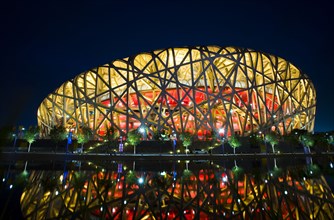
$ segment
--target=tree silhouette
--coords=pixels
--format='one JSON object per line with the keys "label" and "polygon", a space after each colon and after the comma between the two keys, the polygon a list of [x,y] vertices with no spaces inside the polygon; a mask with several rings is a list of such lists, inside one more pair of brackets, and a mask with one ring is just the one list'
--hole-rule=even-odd
{"label": "tree silhouette", "polygon": [[[228,141],[229,145],[233,148],[234,156],[235,154],[235,149],[241,146],[241,143],[239,139],[235,136],[231,136]],[[237,167],[236,160],[234,160],[235,166],[236,167]]]}
{"label": "tree silhouette", "polygon": [[136,147],[141,141],[141,134],[137,131],[139,130],[133,130],[127,133],[127,142],[134,147],[134,154],[136,154]]}
{"label": "tree silhouette", "polygon": [[58,145],[59,143],[67,138],[67,133],[66,129],[62,126],[55,126],[50,130],[50,134],[49,135],[51,139],[52,140],[54,141],[56,145],[55,152],[57,152]]}
{"label": "tree silhouette", "polygon": [[334,140],[333,135],[329,135],[326,139],[326,141],[328,145],[328,146],[327,150],[330,151],[331,150],[331,146],[334,145]]}
{"label": "tree silhouette", "polygon": [[15,127],[13,126],[4,126],[0,128],[0,147],[2,147],[8,145],[10,141],[11,142],[16,136],[15,131]]}
{"label": "tree silhouette", "polygon": [[36,126],[30,126],[28,130],[25,133],[23,139],[27,141],[29,144],[28,148],[28,152],[30,152],[31,145],[34,141],[35,143],[36,138],[39,133],[39,128]]}
{"label": "tree silhouette", "polygon": [[234,155],[235,153],[235,149],[241,146],[241,142],[239,140],[236,136],[231,136],[228,141],[229,145],[233,148]]}
{"label": "tree silhouette", "polygon": [[270,133],[266,134],[264,139],[266,143],[269,143],[270,144],[272,148],[272,152],[275,153],[275,148],[274,148],[279,142],[277,135],[274,133]]}
{"label": "tree silhouette", "polygon": [[118,143],[118,134],[113,126],[107,126],[106,124],[106,133],[104,137],[103,137],[105,141],[106,141],[108,145],[108,149],[106,150],[111,151],[108,153],[112,152],[112,147],[115,147]]}
{"label": "tree silhouette", "polygon": [[81,144],[81,152],[83,152],[83,148],[85,143],[86,143],[93,137],[93,133],[91,129],[88,127],[85,126],[81,128],[78,133],[77,136],[78,143]]}
{"label": "tree silhouette", "polygon": [[[308,151],[307,153],[311,153],[311,146],[312,148],[314,144],[314,140],[311,134],[310,133],[306,133],[299,136],[299,144],[300,142],[303,146],[305,150],[305,146],[306,147]],[[307,164],[308,163],[313,164],[312,157],[306,157]]]}
{"label": "tree silhouette", "polygon": [[187,132],[183,133],[180,136],[181,142],[182,140],[182,144],[186,149],[186,155],[188,151],[188,147],[192,144],[193,139],[192,141],[192,137],[193,137],[191,133]]}
{"label": "tree silhouette", "polygon": [[[29,144],[28,148],[28,152],[30,152],[31,145],[34,141],[35,142],[37,136],[39,132],[39,128],[36,126],[30,126],[28,130],[24,133],[23,139],[27,141]],[[28,161],[26,161],[25,164],[24,170],[25,172],[28,164]]]}
{"label": "tree silhouette", "polygon": [[308,153],[312,152],[310,150],[311,146],[312,148],[314,144],[314,140],[311,134],[307,133],[306,134],[302,134],[299,138],[299,142],[304,146],[302,147],[306,147],[308,149]]}
{"label": "tree silhouette", "polygon": [[333,145],[334,143],[334,139],[332,135],[330,135],[327,139],[327,141],[329,145]]}

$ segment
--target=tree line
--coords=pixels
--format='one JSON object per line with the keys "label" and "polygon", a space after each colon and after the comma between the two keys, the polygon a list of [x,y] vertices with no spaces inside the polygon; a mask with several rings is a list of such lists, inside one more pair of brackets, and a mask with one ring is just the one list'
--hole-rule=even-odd
{"label": "tree line", "polygon": [[[274,132],[263,133],[259,132],[252,134],[248,136],[250,142],[257,144],[263,143],[264,144],[271,147],[271,153],[277,153],[276,147],[280,141],[297,145],[303,145],[305,153],[311,153],[311,149],[314,147],[321,151],[332,151],[331,147],[334,142],[334,132],[326,132],[313,134],[303,130],[295,129],[286,135],[282,136]],[[70,141],[74,140],[81,146],[76,150],[82,153],[87,149],[84,149],[85,144],[94,139],[95,137],[91,129],[85,126],[80,127],[74,135],[71,131],[62,126],[54,126],[50,131],[49,135],[47,138],[52,140],[55,145],[55,152],[57,152],[59,144],[67,139]],[[2,146],[11,145],[8,143],[13,143],[14,147],[17,139],[25,140],[28,144],[28,148],[27,151],[30,152],[31,146],[39,137],[39,127],[35,126],[30,126],[27,130],[20,126],[18,128],[8,126],[0,128],[0,145]],[[125,142],[125,146],[133,146],[133,153],[136,154],[136,147],[142,140],[147,140],[146,129],[141,127],[121,136],[112,128],[108,128],[102,139],[100,137],[99,142],[109,145],[118,146],[121,139]],[[189,148],[198,139],[197,135],[191,134],[190,132],[176,133],[169,135],[163,131],[159,131],[154,134],[151,139],[159,141],[173,141],[174,139],[184,147],[184,153],[188,154]],[[227,137],[222,136],[217,132],[212,132],[205,138],[207,145],[203,144],[204,147],[209,146],[209,148],[213,148],[215,146],[220,146],[224,149],[226,143],[233,149],[233,154],[235,154],[237,148],[242,147],[241,137],[234,135]]]}

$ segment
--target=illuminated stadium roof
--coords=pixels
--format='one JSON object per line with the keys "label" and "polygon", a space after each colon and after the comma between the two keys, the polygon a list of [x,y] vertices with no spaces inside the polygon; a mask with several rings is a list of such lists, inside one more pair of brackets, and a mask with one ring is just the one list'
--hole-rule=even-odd
{"label": "illuminated stadium roof", "polygon": [[244,136],[254,132],[272,130],[282,134],[298,128],[313,131],[316,108],[316,92],[310,79],[291,63],[277,56],[248,49],[233,47],[200,46],[194,47],[171,48],[153,51],[115,60],[87,71],[64,83],[44,99],[38,110],[38,122],[43,134],[47,135],[53,125],[62,125],[76,132],[81,126],[89,126],[97,135],[102,136],[106,133],[107,128],[111,128],[120,134],[142,127],[146,128],[150,138],[157,131],[197,133],[200,138],[215,131],[226,137],[235,134]]}

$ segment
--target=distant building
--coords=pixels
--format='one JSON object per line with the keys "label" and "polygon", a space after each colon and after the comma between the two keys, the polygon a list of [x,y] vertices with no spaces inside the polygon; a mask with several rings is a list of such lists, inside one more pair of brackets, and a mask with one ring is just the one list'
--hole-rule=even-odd
{"label": "distant building", "polygon": [[316,108],[316,92],[310,79],[291,63],[277,56],[248,49],[233,47],[200,46],[196,47],[168,48],[116,60],[89,70],[64,83],[57,89],[45,98],[38,109],[38,123],[42,130],[43,135],[47,135],[53,125],[62,125],[70,129],[75,133],[80,126],[88,126],[99,136],[105,135],[108,127],[120,135],[142,126],[150,139],[156,131],[164,131],[168,134],[175,132],[191,132],[201,138],[216,132],[225,137],[235,134],[243,136],[259,131],[264,132],[272,130],[282,134],[295,129],[304,129],[313,132]]}

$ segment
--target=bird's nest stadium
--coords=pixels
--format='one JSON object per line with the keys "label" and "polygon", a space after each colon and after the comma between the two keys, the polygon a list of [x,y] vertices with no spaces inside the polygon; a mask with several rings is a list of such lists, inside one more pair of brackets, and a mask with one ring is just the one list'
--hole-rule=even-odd
{"label": "bird's nest stadium", "polygon": [[294,129],[304,129],[312,132],[314,127],[316,104],[316,92],[310,79],[295,66],[289,62],[279,57],[250,49],[234,47],[202,46],[161,49],[116,60],[89,70],[64,83],[45,98],[40,105],[37,113],[38,124],[41,128],[42,135],[47,135],[53,126],[61,125],[76,132],[82,126],[89,126],[97,136],[104,136],[109,128],[121,135],[140,127],[146,128],[148,138],[152,137],[154,133],[163,130],[169,133],[178,133],[189,132],[193,134],[197,134],[199,138],[217,132],[226,137],[236,134],[244,136],[261,131],[274,131],[280,134],[284,134]]}

